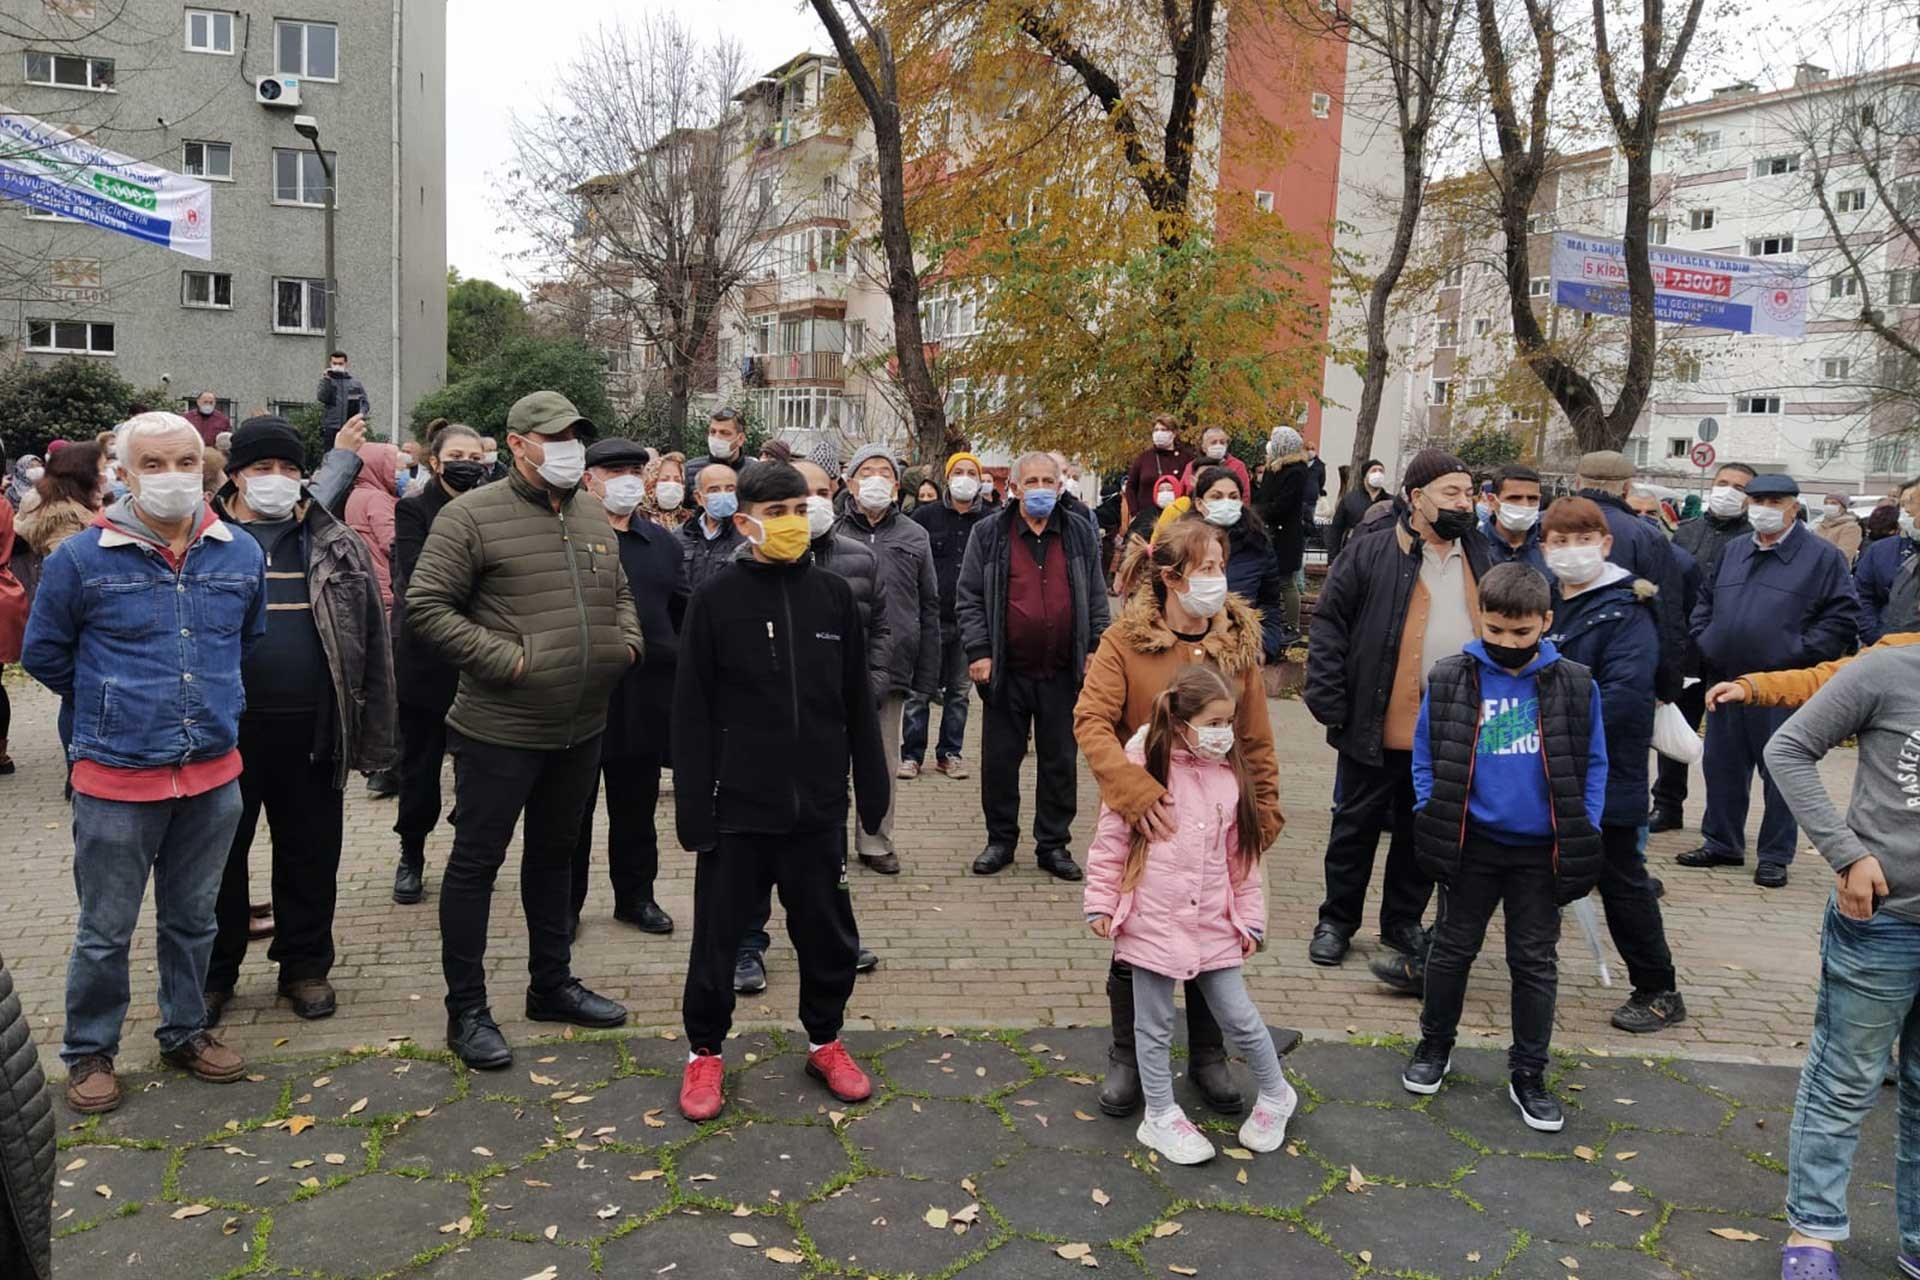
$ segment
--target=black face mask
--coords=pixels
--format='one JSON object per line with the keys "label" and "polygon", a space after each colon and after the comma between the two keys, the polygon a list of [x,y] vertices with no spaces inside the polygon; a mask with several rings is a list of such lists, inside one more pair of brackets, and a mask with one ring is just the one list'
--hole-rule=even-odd
{"label": "black face mask", "polygon": [[456,492],[466,492],[487,479],[489,468],[487,464],[479,461],[457,460],[442,464],[441,477],[447,487]]}
{"label": "black face mask", "polygon": [[1539,653],[1541,643],[1537,640],[1529,645],[1521,647],[1498,645],[1483,640],[1483,646],[1488,657],[1497,665],[1510,670],[1524,669]]}
{"label": "black face mask", "polygon": [[1439,510],[1428,522],[1437,536],[1448,542],[1457,540],[1476,527],[1478,522],[1476,512],[1471,508],[1464,510],[1447,508]]}

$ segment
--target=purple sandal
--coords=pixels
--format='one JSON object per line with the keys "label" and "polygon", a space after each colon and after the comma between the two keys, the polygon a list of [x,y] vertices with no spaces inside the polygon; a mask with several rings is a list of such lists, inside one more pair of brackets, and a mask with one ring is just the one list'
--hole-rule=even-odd
{"label": "purple sandal", "polygon": [[1835,1252],[1815,1246],[1786,1246],[1781,1249],[1781,1280],[1840,1280],[1840,1273]]}

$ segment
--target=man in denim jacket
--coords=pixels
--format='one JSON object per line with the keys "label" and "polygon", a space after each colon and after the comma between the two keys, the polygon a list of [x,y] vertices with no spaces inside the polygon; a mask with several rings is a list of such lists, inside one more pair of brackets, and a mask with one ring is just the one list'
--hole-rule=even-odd
{"label": "man in denim jacket", "polygon": [[108,1112],[121,1102],[113,1064],[129,999],[129,945],[150,873],[155,881],[160,1024],[156,1034],[165,1060],[205,1080],[224,1084],[244,1076],[244,1061],[207,1031],[202,990],[215,933],[215,899],[240,811],[238,721],[244,702],[240,662],[265,631],[264,561],[259,546],[217,519],[201,498],[202,439],[186,420],[170,412],[141,413],[119,428],[117,451],[130,491],[49,557],[24,643],[22,666],[66,702],[72,713],[74,875],[81,902],[68,976],[63,1058],[69,1069],[68,1102],[77,1112]]}

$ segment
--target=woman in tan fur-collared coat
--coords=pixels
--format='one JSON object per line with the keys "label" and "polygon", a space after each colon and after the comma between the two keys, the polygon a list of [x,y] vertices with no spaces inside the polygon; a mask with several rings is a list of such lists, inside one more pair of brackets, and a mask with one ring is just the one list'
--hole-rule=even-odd
{"label": "woman in tan fur-collared coat", "polygon": [[[1204,662],[1217,669],[1237,692],[1236,736],[1255,786],[1263,847],[1278,837],[1284,822],[1277,795],[1277,767],[1260,666],[1262,634],[1260,614],[1235,595],[1209,617],[1188,610],[1186,603],[1198,603],[1195,581],[1223,576],[1229,546],[1223,531],[1199,520],[1182,520],[1166,525],[1150,548],[1138,544],[1116,580],[1129,599],[1089,660],[1074,717],[1075,738],[1096,780],[1104,805],[1151,832],[1170,832],[1177,818],[1162,786],[1125,754],[1126,743],[1149,719],[1154,701],[1184,666]],[[1102,1110],[1126,1116],[1142,1103],[1133,1036],[1132,971],[1116,960],[1107,983],[1114,1029],[1109,1068],[1100,1093]],[[1212,1109],[1231,1115],[1245,1105],[1227,1070],[1222,1032],[1196,987],[1187,984],[1190,1076]]]}

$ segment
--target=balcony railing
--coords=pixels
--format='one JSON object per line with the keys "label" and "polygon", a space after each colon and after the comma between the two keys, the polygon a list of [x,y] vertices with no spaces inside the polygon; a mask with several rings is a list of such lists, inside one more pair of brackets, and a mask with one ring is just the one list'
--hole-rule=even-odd
{"label": "balcony railing", "polygon": [[841,352],[814,351],[810,352],[780,353],[748,356],[743,363],[742,380],[747,385],[775,385],[788,382],[827,381],[838,382],[844,379],[844,358]]}
{"label": "balcony railing", "polygon": [[843,272],[811,271],[748,283],[745,292],[745,309],[750,312],[781,306],[794,306],[815,302],[846,302],[850,280]]}

